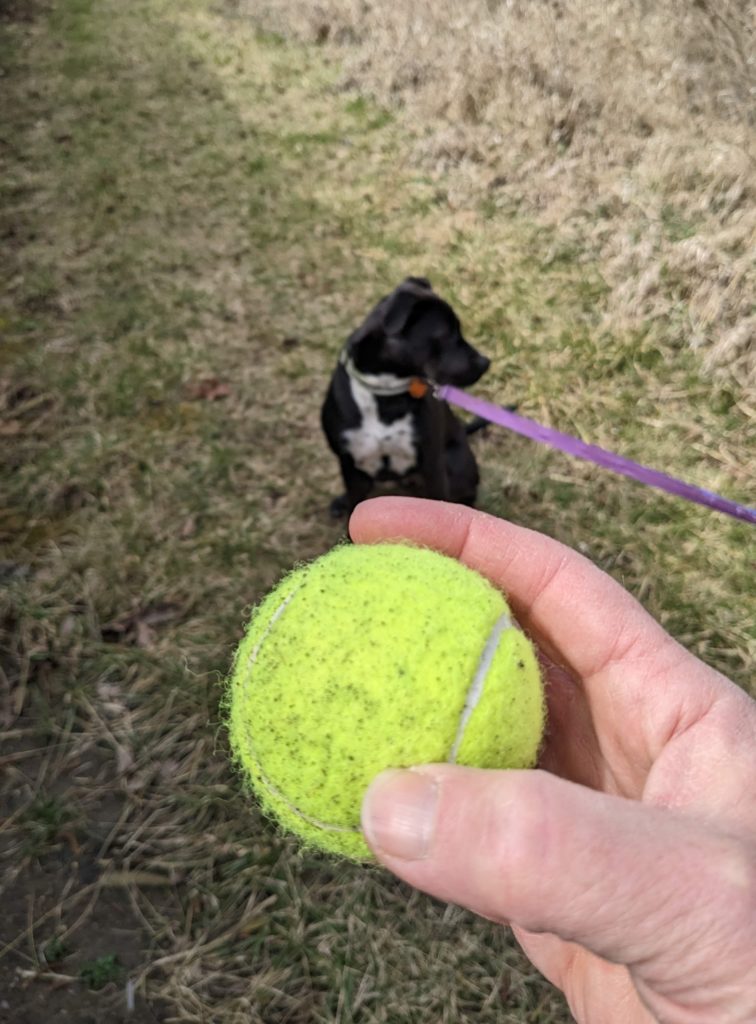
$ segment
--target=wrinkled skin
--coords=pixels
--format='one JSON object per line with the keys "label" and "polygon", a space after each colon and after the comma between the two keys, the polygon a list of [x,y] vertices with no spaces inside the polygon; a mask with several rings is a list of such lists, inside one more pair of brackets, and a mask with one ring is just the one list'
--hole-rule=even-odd
{"label": "wrinkled skin", "polygon": [[511,926],[528,957],[565,995],[576,1019],[583,1024],[752,1024],[756,1019],[756,705],[743,691],[681,647],[616,583],[580,555],[550,539],[467,508],[413,499],[386,498],[362,504],[351,518],[350,533],[357,543],[404,539],[443,551],[482,573],[508,594],[519,621],[542,651],[550,722],[539,770],[495,772],[440,765],[382,774],[369,788],[363,811],[363,828],[379,860],[412,885]]}

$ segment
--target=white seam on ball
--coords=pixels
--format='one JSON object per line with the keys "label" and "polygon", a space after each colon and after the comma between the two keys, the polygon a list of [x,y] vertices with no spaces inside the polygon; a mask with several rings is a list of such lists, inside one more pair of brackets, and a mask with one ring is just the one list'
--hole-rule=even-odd
{"label": "white seam on ball", "polygon": [[298,591],[300,590],[302,585],[290,593],[272,615],[261,637],[249,656],[247,663],[247,668],[251,669],[256,662],[260,649],[270,633],[274,625]]}
{"label": "white seam on ball", "polygon": [[[280,800],[294,814],[302,820],[325,831],[345,833],[358,833],[362,830],[357,827],[335,825],[322,822],[308,815],[290,801],[283,792],[274,785],[264,770],[256,753],[251,736],[248,732],[245,738],[249,755],[256,766],[262,782],[269,791]],[[247,659],[247,675],[245,681],[245,689],[251,681],[251,671],[257,659],[260,649],[286,608],[305,583],[292,591],[275,611],[271,617],[261,637]]]}
{"label": "white seam on ball", "polygon": [[362,830],[358,827],[346,826],[341,826],[324,822],[310,816],[289,801],[285,794],[273,784],[263,770],[258,761],[256,763],[263,783],[272,794],[281,800],[284,805],[295,815],[300,819],[324,831],[343,833],[358,833]]}
{"label": "white seam on ball", "polygon": [[483,695],[486,679],[499,645],[501,637],[506,630],[516,627],[508,614],[504,612],[495,623],[484,646],[477,668],[466,695],[455,738],[447,760],[451,764],[455,764],[471,716]]}

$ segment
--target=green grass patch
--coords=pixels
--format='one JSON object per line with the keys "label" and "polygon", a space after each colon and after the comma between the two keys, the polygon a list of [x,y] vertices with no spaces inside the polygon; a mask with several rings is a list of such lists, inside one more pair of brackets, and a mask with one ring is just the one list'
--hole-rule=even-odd
{"label": "green grass patch", "polygon": [[113,954],[108,954],[99,957],[82,965],[79,975],[83,983],[91,990],[98,991],[109,984],[119,982],[123,975],[123,969],[118,960],[117,956]]}
{"label": "green grass patch", "polygon": [[72,811],[64,801],[54,796],[41,794],[35,798],[22,816],[21,825],[24,841],[23,846],[26,855],[35,859],[48,853],[56,846],[61,832],[66,826],[70,826],[72,819]]}
{"label": "green grass patch", "polygon": [[[459,311],[467,336],[493,360],[479,393],[574,434],[738,499],[747,499],[749,423],[738,396],[705,377],[695,354],[679,343],[687,310],[681,281],[679,316],[631,331],[607,318],[602,270],[556,229],[545,231],[490,197],[452,205],[442,175],[409,166],[409,130],[370,101],[334,90],[338,74],[313,52],[256,31],[223,6],[195,0],[65,0],[51,7],[7,59],[4,156],[5,203],[19,234],[0,256],[3,274],[0,426],[12,440],[2,455],[0,615],[10,637],[0,653],[12,696],[12,732],[23,756],[9,788],[19,901],[34,887],[34,859],[57,845],[70,822],[94,870],[143,874],[127,891],[144,924],[145,991],[178,1018],[189,1015],[225,1022],[291,1020],[567,1022],[563,1000],[528,968],[505,931],[406,889],[383,874],[304,855],[259,816],[228,764],[218,706],[223,678],[251,606],[294,562],[323,552],[343,536],[326,511],[340,480],[318,429],[319,405],[342,342],[374,302],[408,273],[426,274]],[[753,543],[749,529],[491,428],[475,441],[482,474],[481,507],[551,534],[584,551],[632,590],[689,648],[745,685],[756,651],[751,616]],[[50,901],[81,887],[74,854],[60,861]],[[106,954],[83,980],[92,987],[118,965]],[[75,904],[59,911],[66,925],[87,912]],[[667,231],[687,231],[670,213]]]}

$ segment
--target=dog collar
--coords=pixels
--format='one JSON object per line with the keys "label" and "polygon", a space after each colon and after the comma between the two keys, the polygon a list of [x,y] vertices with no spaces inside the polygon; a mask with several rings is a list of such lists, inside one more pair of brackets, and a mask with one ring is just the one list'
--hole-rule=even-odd
{"label": "dog collar", "polygon": [[350,377],[361,384],[374,395],[381,397],[386,397],[409,393],[411,397],[418,399],[424,397],[430,389],[430,384],[420,377],[397,378],[387,374],[364,374],[357,369],[345,347],[340,354],[339,361]]}

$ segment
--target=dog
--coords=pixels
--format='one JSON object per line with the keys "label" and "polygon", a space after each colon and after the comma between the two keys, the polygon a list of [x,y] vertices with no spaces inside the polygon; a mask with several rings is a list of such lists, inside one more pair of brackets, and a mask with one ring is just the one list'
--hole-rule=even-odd
{"label": "dog", "polygon": [[467,434],[485,424],[483,420],[466,427],[433,392],[433,385],[448,384],[466,388],[480,379],[491,363],[462,336],[459,319],[449,304],[436,294],[426,277],[407,277],[393,292],[382,298],[362,323],[347,339],[322,406],[321,423],[331,449],[339,460],[346,493],[331,501],[331,513],[336,519],[347,515],[379,485],[388,484],[402,492],[471,505],[475,503],[479,481],[477,464]]}

